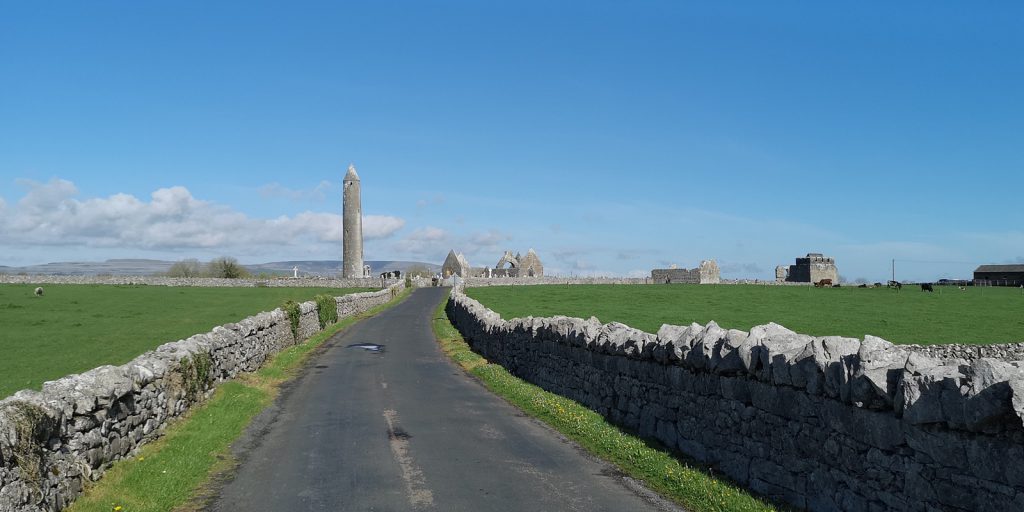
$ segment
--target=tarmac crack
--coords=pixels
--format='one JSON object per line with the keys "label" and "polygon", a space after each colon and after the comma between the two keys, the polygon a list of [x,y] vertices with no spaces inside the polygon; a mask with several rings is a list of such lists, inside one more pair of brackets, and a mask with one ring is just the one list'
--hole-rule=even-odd
{"label": "tarmac crack", "polygon": [[416,508],[432,507],[434,503],[432,491],[427,487],[425,476],[422,471],[414,462],[409,452],[409,443],[410,435],[397,425],[397,412],[391,409],[383,410],[383,415],[387,423],[387,431],[390,447],[394,457],[401,469],[402,477],[406,486],[407,496],[412,506]]}

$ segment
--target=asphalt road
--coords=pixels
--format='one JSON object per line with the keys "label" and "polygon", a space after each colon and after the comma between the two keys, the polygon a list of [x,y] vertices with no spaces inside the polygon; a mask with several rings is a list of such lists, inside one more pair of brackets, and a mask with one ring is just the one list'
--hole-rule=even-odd
{"label": "asphalt road", "polygon": [[286,389],[276,404],[256,421],[238,448],[241,463],[231,480],[223,484],[209,508],[216,511],[392,511],[415,510],[466,511],[601,511],[664,510],[671,507],[615,473],[609,466],[582,453],[579,448],[493,395],[443,356],[429,327],[432,313],[449,291],[438,287],[417,289],[406,301],[333,337],[309,365],[309,370]]}

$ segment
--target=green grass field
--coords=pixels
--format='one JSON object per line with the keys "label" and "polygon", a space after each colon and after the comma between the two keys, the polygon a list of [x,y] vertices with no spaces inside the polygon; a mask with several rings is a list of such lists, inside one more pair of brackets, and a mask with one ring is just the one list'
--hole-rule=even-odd
{"label": "green grass field", "polygon": [[287,300],[306,301],[321,293],[327,293],[335,296],[362,290],[329,288],[214,288],[90,285],[44,285],[45,296],[34,297],[34,285],[0,285],[0,399],[26,387],[36,389],[44,382],[106,364],[122,364],[161,344],[209,331],[214,326],[237,321],[262,311],[272,310]]}
{"label": "green grass field", "polygon": [[747,330],[755,325],[774,322],[798,332],[817,336],[836,335],[861,338],[867,333],[901,344],[986,343],[1024,342],[1024,291],[1014,288],[968,287],[964,292],[955,287],[935,287],[935,293],[922,292],[918,287],[907,286],[900,292],[884,288],[864,289],[853,287],[822,289],[807,287],[740,285],[665,285],[637,286],[614,285],[532,286],[469,288],[466,293],[508,319],[516,317],[562,315],[586,318],[594,315],[604,322],[617,321],[653,333],[664,323],[686,325],[692,322],[703,324],[713,320],[723,327]]}

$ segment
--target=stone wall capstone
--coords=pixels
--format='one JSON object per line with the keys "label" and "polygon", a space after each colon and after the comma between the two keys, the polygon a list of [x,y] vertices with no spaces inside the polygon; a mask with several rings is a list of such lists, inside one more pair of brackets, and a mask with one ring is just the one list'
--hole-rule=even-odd
{"label": "stone wall capstone", "polygon": [[[98,480],[116,460],[131,456],[139,447],[161,435],[168,422],[210,395],[217,385],[243,372],[256,371],[276,352],[298,343],[320,330],[316,302],[300,303],[299,337],[293,336],[287,314],[280,309],[261,313],[183,340],[165,344],[120,366],[105,366],[45,383],[41,391],[24,390],[0,401],[0,512],[28,512],[61,510],[71,503],[81,491],[84,482]],[[356,293],[335,298],[339,319],[357,314],[390,301],[404,288],[404,281],[399,281],[388,288],[374,292]]]}
{"label": "stone wall capstone", "polygon": [[664,326],[654,335],[620,324],[565,317],[504,319],[476,301],[454,290],[446,312],[474,350],[525,380],[584,404],[613,422],[700,461],[755,492],[800,510],[839,511],[1024,510],[1024,363],[985,358],[950,364],[877,338],[814,337],[796,333],[776,324],[756,326],[747,332],[715,325]]}

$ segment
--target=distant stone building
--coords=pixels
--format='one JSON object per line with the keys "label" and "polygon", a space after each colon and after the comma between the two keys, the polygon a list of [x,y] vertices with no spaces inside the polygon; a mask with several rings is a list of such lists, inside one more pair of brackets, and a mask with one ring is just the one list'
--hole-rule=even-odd
{"label": "distant stone building", "polygon": [[776,267],[776,281],[816,283],[824,279],[828,279],[835,283],[839,283],[838,271],[833,258],[824,256],[819,253],[808,253],[804,258],[796,258],[795,264],[788,267],[788,271],[783,272],[784,266]]}
{"label": "distant stone building", "polygon": [[462,253],[457,253],[453,250],[451,250],[442,265],[441,273],[443,278],[447,278],[456,275],[463,278],[471,277],[472,269],[469,263]]}
{"label": "distant stone building", "polygon": [[472,267],[462,253],[457,253],[452,249],[442,265],[442,276],[446,278],[452,275],[457,275],[464,278],[471,277],[495,278],[500,277],[544,277],[544,266],[535,251],[531,247],[525,256],[518,253],[514,255],[508,249],[498,261],[494,268],[486,267]]}
{"label": "distant stone building", "polygon": [[531,247],[525,256],[518,253],[514,256],[510,250],[506,250],[493,269],[482,269],[480,273],[481,277],[540,277],[544,276],[544,266],[535,251]]}
{"label": "distant stone building", "polygon": [[775,277],[777,282],[782,282],[786,281],[786,277],[788,276],[788,271],[789,271],[788,267],[784,265],[776,266],[775,273]]}
{"label": "distant stone building", "polygon": [[681,269],[677,268],[661,269],[652,269],[651,274],[653,283],[676,284],[716,284],[720,283],[720,270],[716,262],[713,260],[703,260],[697,268],[691,269]]}
{"label": "distant stone building", "polygon": [[974,272],[974,280],[976,285],[1003,286],[1020,286],[1024,285],[1024,265],[1020,264],[1013,264],[1009,265],[980,265]]}

